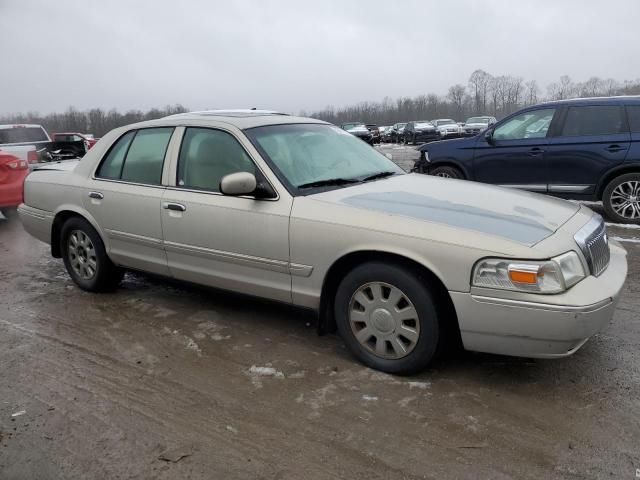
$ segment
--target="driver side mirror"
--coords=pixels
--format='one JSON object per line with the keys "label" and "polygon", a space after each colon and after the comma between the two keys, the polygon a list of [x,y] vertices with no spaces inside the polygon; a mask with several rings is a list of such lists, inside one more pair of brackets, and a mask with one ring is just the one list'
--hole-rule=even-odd
{"label": "driver side mirror", "polygon": [[493,132],[493,130],[491,129],[487,129],[484,134],[484,137],[487,143],[491,145],[494,145]]}
{"label": "driver side mirror", "polygon": [[236,172],[225,176],[221,179],[220,186],[220,192],[225,195],[232,196],[240,196],[251,195],[258,199],[267,198],[276,198],[277,196],[271,187],[265,182],[258,182],[254,174],[247,172]]}

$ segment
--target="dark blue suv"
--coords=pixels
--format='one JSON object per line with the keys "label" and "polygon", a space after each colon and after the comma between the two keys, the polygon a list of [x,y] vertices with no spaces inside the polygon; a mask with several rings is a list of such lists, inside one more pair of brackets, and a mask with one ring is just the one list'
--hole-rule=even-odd
{"label": "dark blue suv", "polygon": [[579,99],[550,102],[520,110],[473,137],[435,142],[420,147],[421,157],[415,164],[414,171],[445,177],[460,178],[550,194],[558,197],[585,200],[602,200],[604,208],[612,220],[623,223],[640,223],[640,96]]}

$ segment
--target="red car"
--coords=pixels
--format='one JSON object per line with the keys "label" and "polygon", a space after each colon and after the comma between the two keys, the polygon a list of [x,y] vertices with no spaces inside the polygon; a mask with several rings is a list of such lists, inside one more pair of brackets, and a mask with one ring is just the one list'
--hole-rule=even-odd
{"label": "red car", "polygon": [[86,146],[87,151],[97,143],[97,141],[92,134],[86,134],[70,132],[66,132],[62,133],[55,133],[53,136],[53,140],[57,142],[71,142],[84,141]]}
{"label": "red car", "polygon": [[18,206],[23,200],[23,189],[24,181],[29,172],[29,167],[27,161],[0,150],[0,210],[10,209]]}

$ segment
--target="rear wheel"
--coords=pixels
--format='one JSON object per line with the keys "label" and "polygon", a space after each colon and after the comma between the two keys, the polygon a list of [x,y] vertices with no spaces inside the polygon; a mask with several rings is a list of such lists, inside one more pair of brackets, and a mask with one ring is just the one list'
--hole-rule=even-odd
{"label": "rear wheel", "polygon": [[85,220],[81,218],[75,217],[66,221],[62,228],[61,237],[62,254],[65,266],[73,281],[82,289],[93,292],[103,292],[115,290],[122,279],[124,271],[113,264],[106,254],[105,246],[96,230]]}
{"label": "rear wheel", "polygon": [[640,173],[629,173],[618,177],[612,180],[607,186],[603,194],[603,206],[609,218],[618,223],[629,223],[640,224]]}
{"label": "rear wheel", "polygon": [[431,175],[446,178],[463,179],[464,177],[463,173],[455,167],[447,166],[434,167],[430,172]]}
{"label": "rear wheel", "polygon": [[376,262],[368,262],[357,267],[345,276],[338,289],[335,300],[335,316],[338,330],[350,351],[362,362],[372,368],[395,374],[408,374],[417,372],[425,368],[436,354],[440,340],[439,318],[434,296],[428,279],[398,265]]}

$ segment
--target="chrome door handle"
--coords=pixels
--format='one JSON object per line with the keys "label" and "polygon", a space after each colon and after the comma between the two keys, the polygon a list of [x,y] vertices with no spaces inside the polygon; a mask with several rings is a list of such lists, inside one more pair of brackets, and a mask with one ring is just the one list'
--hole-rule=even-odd
{"label": "chrome door handle", "polygon": [[89,198],[102,200],[104,197],[104,195],[102,193],[94,191],[92,191],[88,193]]}
{"label": "chrome door handle", "polygon": [[186,206],[182,204],[176,203],[167,202],[163,204],[163,208],[166,209],[175,211],[179,211],[183,212],[186,211]]}

